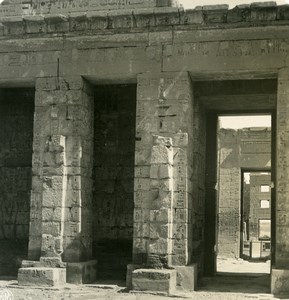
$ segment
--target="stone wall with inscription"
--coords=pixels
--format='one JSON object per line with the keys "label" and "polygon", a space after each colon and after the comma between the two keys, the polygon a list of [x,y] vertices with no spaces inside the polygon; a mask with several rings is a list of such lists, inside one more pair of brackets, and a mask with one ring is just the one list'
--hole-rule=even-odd
{"label": "stone wall with inscription", "polygon": [[252,169],[270,169],[271,165],[271,130],[268,128],[252,128],[236,130],[223,128],[219,130],[218,140],[219,138],[219,150],[218,154],[219,160],[219,187],[218,185],[219,195],[218,222],[218,257],[229,257],[240,258],[240,221],[241,207],[241,168]]}
{"label": "stone wall with inscription", "polygon": [[185,266],[197,262],[201,274],[203,269],[204,225],[204,210],[205,194],[204,190],[205,172],[205,143],[206,139],[205,118],[205,111],[199,102],[194,99],[194,89],[187,72],[173,73],[147,74],[140,75],[138,79],[136,158],[135,183],[135,217],[133,263],[137,265],[143,265],[155,268],[165,268],[173,266]]}
{"label": "stone wall with inscription", "polygon": [[51,14],[64,13],[100,11],[104,11],[124,9],[138,9],[160,7],[168,7],[172,5],[173,0],[69,0],[71,1],[63,0],[32,0],[28,1],[22,0],[9,0],[1,2],[3,3],[0,6],[0,17],[25,15],[36,15]]}
{"label": "stone wall with inscription", "polygon": [[27,251],[29,235],[30,207],[31,179],[33,124],[34,102],[34,89],[10,89],[6,90],[0,89],[0,135],[1,139],[0,156],[0,275],[16,275],[17,271],[22,259],[27,258]]}

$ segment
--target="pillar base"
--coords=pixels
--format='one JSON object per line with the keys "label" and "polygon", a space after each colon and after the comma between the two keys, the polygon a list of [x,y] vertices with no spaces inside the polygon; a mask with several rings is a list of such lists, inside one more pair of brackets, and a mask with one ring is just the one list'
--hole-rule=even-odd
{"label": "pillar base", "polygon": [[78,284],[85,284],[94,282],[96,280],[97,266],[97,260],[90,260],[92,261],[81,262],[77,262],[73,263],[69,262],[67,264],[67,283]]}
{"label": "pillar base", "polygon": [[159,292],[168,294],[172,294],[175,290],[176,286],[176,277],[177,273],[176,270],[170,270],[160,269],[162,270],[154,269],[137,269],[132,272],[132,290],[136,291]]}
{"label": "pillar base", "polygon": [[30,267],[26,268],[20,268],[18,271],[18,285],[23,286],[41,286],[45,287],[50,286],[48,287],[64,285],[66,282],[66,269],[64,268],[52,268],[38,267],[40,268],[34,267]]}
{"label": "pillar base", "polygon": [[193,265],[185,266],[173,266],[176,270],[177,274],[177,282],[176,284],[177,290],[187,292],[191,292],[196,290],[197,285],[198,265],[196,264],[191,264]]}
{"label": "pillar base", "polygon": [[281,269],[272,269],[271,276],[271,293],[275,295],[284,294],[289,294],[289,270]]}
{"label": "pillar base", "polygon": [[128,289],[132,289],[132,272],[138,269],[140,269],[144,267],[141,265],[133,264],[129,264],[127,265],[126,282],[126,286]]}

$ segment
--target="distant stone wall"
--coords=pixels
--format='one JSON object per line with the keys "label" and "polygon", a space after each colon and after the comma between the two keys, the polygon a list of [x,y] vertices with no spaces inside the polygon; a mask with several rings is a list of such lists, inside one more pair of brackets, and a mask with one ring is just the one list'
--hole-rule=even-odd
{"label": "distant stone wall", "polygon": [[[271,176],[262,174],[251,174],[250,179],[250,208],[249,231],[249,240],[258,240],[259,236],[259,219],[271,219]],[[261,208],[261,200],[268,200],[270,204],[268,208]],[[270,187],[268,192],[261,192],[261,185],[267,185]]]}
{"label": "distant stone wall", "polygon": [[95,125],[94,148],[94,183],[93,192],[93,218],[94,222],[93,233],[93,255],[98,261],[98,278],[119,278],[124,279],[126,272],[126,265],[132,261],[133,217],[134,202],[133,199],[134,177],[134,160],[135,126],[136,86],[132,85],[109,86],[97,86],[95,89]]}
{"label": "distant stone wall", "polygon": [[253,128],[241,130],[220,129],[219,134],[219,193],[218,228],[218,257],[239,257],[240,247],[240,226],[241,210],[240,206],[241,202],[241,168],[271,168],[271,130],[264,128]]}
{"label": "distant stone wall", "polygon": [[26,258],[29,235],[30,207],[31,177],[33,124],[34,102],[34,91],[22,89],[14,90],[0,90],[0,138],[1,142],[0,151],[0,275],[16,275],[21,259]]}

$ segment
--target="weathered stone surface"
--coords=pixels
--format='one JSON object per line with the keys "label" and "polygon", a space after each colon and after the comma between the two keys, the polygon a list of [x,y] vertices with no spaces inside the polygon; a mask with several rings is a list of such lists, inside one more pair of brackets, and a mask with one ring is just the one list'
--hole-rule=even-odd
{"label": "weathered stone surface", "polygon": [[184,266],[175,266],[175,268],[177,273],[177,277],[176,282],[177,280],[176,286],[177,290],[187,291],[190,292],[196,290],[197,286],[197,282],[198,272],[197,264],[192,264],[194,265]]}
{"label": "weathered stone surface", "polygon": [[251,20],[252,22],[257,21],[273,21],[276,19],[277,11],[277,7],[276,2],[261,2],[259,3],[253,3],[251,6]]}
{"label": "weathered stone surface", "polygon": [[66,281],[66,269],[62,268],[21,268],[18,272],[18,284],[21,286],[58,286],[63,285]]}
{"label": "weathered stone surface", "polygon": [[149,291],[164,292],[170,294],[175,290],[176,282],[176,270],[156,270],[142,269],[138,269],[132,272],[132,289],[138,291]]}
{"label": "weathered stone surface", "polygon": [[107,0],[75,0],[68,2],[63,0],[59,0],[52,3],[47,0],[44,1],[34,0],[30,3],[25,5],[20,2],[11,4],[4,3],[5,5],[0,6],[0,15],[23,15],[30,14],[28,15],[43,14],[53,14],[61,12],[62,13],[71,13],[80,11],[84,12],[91,11],[116,10],[128,8],[135,8],[158,7],[167,7],[172,5],[172,0],[136,0],[132,1],[122,0],[115,1]]}
{"label": "weathered stone surface", "polygon": [[156,25],[159,26],[177,25],[180,24],[180,19],[179,12],[178,8],[156,8],[154,10],[156,21]]}
{"label": "weathered stone surface", "polygon": [[136,27],[141,28],[143,28],[155,26],[155,22],[154,9],[152,8],[143,8],[145,9],[140,9],[133,11],[133,14],[136,20]]}
{"label": "weathered stone surface", "polygon": [[24,260],[22,261],[21,266],[23,268],[46,268],[66,268],[66,263],[62,262],[61,258],[59,257],[40,257],[40,261],[36,261]]}
{"label": "weathered stone surface", "polygon": [[26,32],[29,33],[45,33],[47,29],[45,21],[43,16],[25,16],[23,17],[25,24]]}
{"label": "weathered stone surface", "polygon": [[249,4],[247,5],[238,5],[234,8],[228,11],[227,18],[227,22],[233,23],[238,22],[245,22],[249,20],[250,20],[250,16],[251,10],[250,11],[250,6]]}
{"label": "weathered stone surface", "polygon": [[228,5],[205,5],[207,6],[200,7],[198,8],[197,6],[196,10],[202,10],[204,18],[204,21],[207,23],[222,23],[226,22],[227,19]]}
{"label": "weathered stone surface", "polygon": [[73,263],[71,262],[67,263],[67,267],[66,272],[67,275],[66,280],[68,283],[75,284],[83,284],[92,283],[96,280],[97,276],[97,262],[98,261],[94,260],[93,261],[79,262]]}
{"label": "weathered stone surface", "polygon": [[289,5],[281,5],[283,6],[278,6],[277,9],[277,19],[280,20],[288,20],[289,18]]}
{"label": "weathered stone surface", "polygon": [[280,295],[289,293],[288,292],[288,285],[289,275],[289,271],[285,269],[274,269],[273,267],[272,271],[271,282],[271,293],[275,295]]}
{"label": "weathered stone surface", "polygon": [[132,287],[132,272],[136,270],[137,269],[141,269],[142,267],[141,265],[129,264],[127,266],[126,281],[126,285],[131,291]]}

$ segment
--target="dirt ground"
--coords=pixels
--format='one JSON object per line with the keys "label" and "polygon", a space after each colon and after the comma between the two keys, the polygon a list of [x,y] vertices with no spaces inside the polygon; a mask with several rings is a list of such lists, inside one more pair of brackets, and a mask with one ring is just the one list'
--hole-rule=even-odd
{"label": "dirt ground", "polygon": [[[146,299],[158,300],[169,299],[169,297],[158,295],[138,293],[131,293],[127,291],[123,284],[99,284],[76,286],[67,284],[66,286],[59,288],[25,288],[17,286],[17,281],[0,281],[0,289],[5,289],[11,292],[14,298],[6,300],[18,299],[16,300],[33,300],[56,299],[62,300],[66,299],[77,300],[95,299],[104,300],[148,300]],[[213,278],[204,278],[201,283],[198,291],[187,293],[176,293],[172,295],[173,299],[211,300],[223,300],[230,299],[234,300],[249,299],[258,299],[262,300],[277,299],[289,299],[289,297],[282,297],[284,298],[275,297],[269,294],[269,283],[270,277],[267,275],[259,277],[235,277],[217,276]],[[0,293],[0,299],[2,299]]]}
{"label": "dirt ground", "polygon": [[[250,263],[240,260],[218,260],[218,275],[211,278],[203,278],[199,283],[198,291],[188,293],[176,292],[170,297],[161,295],[129,292],[125,287],[125,282],[114,282],[98,283],[79,286],[67,284],[59,288],[35,288],[19,287],[16,280],[0,280],[0,300],[45,300],[47,299],[60,300],[68,299],[73,300],[86,300],[90,299],[107,300],[153,300],[176,299],[209,300],[228,300],[255,299],[259,300],[280,299],[289,299],[289,295],[281,297],[275,297],[270,294],[270,262],[264,263]],[[4,290],[11,298],[1,298],[1,292],[3,296]]]}

